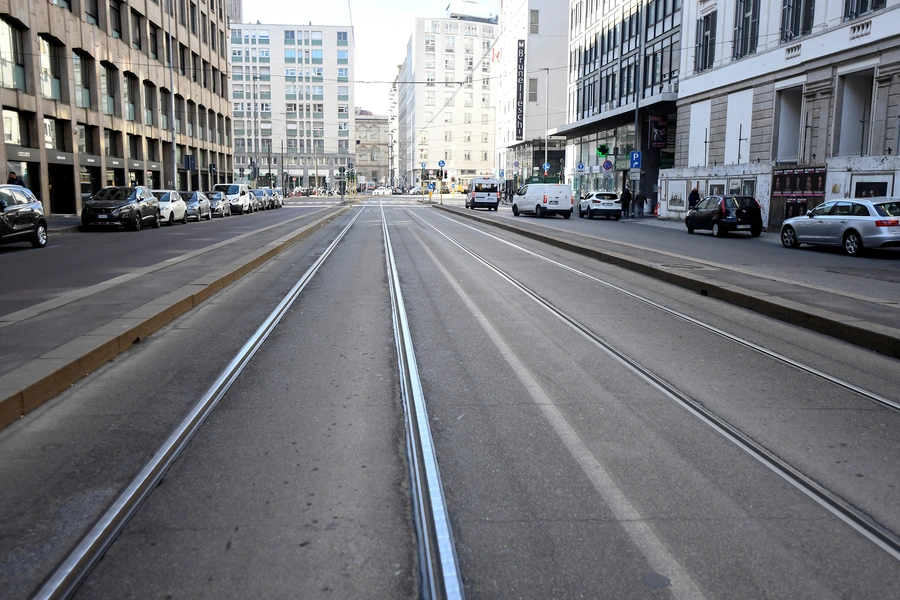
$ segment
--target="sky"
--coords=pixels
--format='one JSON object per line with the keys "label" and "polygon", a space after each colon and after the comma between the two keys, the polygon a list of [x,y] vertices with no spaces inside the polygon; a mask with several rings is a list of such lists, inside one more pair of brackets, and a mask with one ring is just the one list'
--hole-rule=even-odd
{"label": "sky", "polygon": [[[445,17],[449,0],[309,0],[303,2],[285,2],[281,0],[243,0],[243,19],[245,23],[286,24],[353,26],[356,44],[355,69],[355,105],[379,115],[387,115],[389,110],[389,89],[405,56],[415,17],[438,18]],[[482,0],[484,4],[494,7],[495,15],[499,5],[498,1]]]}

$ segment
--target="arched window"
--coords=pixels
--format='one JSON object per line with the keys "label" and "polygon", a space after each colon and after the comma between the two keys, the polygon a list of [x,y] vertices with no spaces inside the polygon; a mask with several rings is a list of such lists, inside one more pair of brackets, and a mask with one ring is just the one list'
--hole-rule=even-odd
{"label": "arched window", "polygon": [[373,163],[374,162],[378,160],[378,149],[377,147],[372,147],[374,148],[371,148],[370,159]]}

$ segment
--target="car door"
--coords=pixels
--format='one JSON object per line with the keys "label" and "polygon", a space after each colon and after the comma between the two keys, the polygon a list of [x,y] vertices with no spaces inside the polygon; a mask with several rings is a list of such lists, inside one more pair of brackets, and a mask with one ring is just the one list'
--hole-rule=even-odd
{"label": "car door", "polygon": [[716,199],[708,197],[706,197],[698,203],[691,218],[695,228],[700,229],[711,229],[711,212],[710,207],[716,205],[717,207]]}
{"label": "car door", "polygon": [[817,207],[808,213],[806,218],[801,218],[794,222],[794,228],[798,241],[810,243],[821,243],[827,224],[826,219],[837,204],[834,202],[828,202]]}
{"label": "car door", "polygon": [[16,222],[15,227],[18,234],[25,235],[34,230],[40,213],[36,209],[35,203],[37,202],[36,198],[29,197],[29,193],[22,190],[14,189],[12,193],[16,201]]}
{"label": "car door", "polygon": [[514,206],[516,206],[519,211],[523,211],[524,201],[527,193],[528,185],[526,185],[517,190],[513,199]]}
{"label": "car door", "polygon": [[0,211],[0,237],[10,239],[17,237],[17,222],[19,209],[17,201],[10,190],[0,190],[0,202],[3,202],[7,205]]}

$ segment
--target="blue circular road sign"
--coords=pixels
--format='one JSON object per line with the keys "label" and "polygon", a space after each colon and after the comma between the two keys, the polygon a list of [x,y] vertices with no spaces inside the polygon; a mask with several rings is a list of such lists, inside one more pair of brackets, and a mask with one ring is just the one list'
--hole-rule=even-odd
{"label": "blue circular road sign", "polygon": [[550,164],[546,162],[543,164],[543,168],[545,171],[550,169]]}
{"label": "blue circular road sign", "polygon": [[441,167],[444,167],[445,165],[446,164],[444,160],[439,160],[438,164],[440,168]]}

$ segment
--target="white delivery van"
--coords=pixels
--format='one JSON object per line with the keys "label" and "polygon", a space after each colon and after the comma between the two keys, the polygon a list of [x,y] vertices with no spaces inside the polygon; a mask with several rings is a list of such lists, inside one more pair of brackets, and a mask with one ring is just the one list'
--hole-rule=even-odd
{"label": "white delivery van", "polygon": [[498,179],[486,178],[473,178],[470,182],[467,190],[465,204],[466,208],[474,209],[480,207],[491,209],[497,211],[500,202],[502,182]]}
{"label": "white delivery van", "polygon": [[213,186],[213,191],[218,191],[223,192],[230,205],[232,213],[245,214],[251,212],[251,193],[248,185],[244,184],[228,183],[218,184]]}
{"label": "white delivery van", "polygon": [[571,186],[567,184],[554,184],[532,183],[522,187],[514,194],[512,208],[513,214],[517,216],[524,213],[532,213],[538,216],[545,216],[560,215],[567,219],[571,217],[574,209],[574,197]]}

